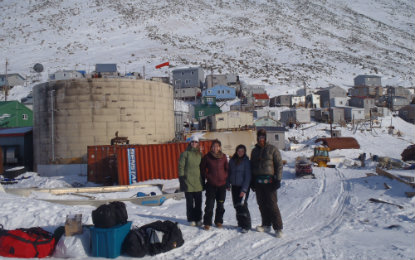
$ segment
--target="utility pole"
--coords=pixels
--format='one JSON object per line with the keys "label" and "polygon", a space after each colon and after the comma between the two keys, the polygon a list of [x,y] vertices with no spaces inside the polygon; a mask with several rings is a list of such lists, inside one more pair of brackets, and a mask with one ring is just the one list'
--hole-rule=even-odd
{"label": "utility pole", "polygon": [[330,125],[330,135],[332,139],[333,137],[333,132],[332,125],[332,121],[331,117],[334,117],[334,110],[332,111],[331,107],[331,103],[329,100],[329,115],[328,117]]}
{"label": "utility pole", "polygon": [[7,101],[8,91],[9,86],[8,85],[8,74],[7,76],[8,70],[8,61],[6,58],[5,71],[5,83],[3,87],[4,91],[4,95],[5,101]]}

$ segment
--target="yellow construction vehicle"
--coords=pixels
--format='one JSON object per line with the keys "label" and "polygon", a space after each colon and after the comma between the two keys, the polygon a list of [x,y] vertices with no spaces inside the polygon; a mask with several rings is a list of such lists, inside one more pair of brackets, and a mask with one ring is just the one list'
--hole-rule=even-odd
{"label": "yellow construction vehicle", "polygon": [[318,167],[330,167],[326,164],[331,161],[330,160],[329,154],[330,148],[326,147],[319,146],[314,148],[314,155],[309,159],[314,163],[316,163]]}

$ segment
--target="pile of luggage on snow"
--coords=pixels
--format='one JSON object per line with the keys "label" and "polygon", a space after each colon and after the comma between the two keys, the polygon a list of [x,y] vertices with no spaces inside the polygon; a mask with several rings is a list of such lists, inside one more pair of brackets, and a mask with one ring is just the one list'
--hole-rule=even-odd
{"label": "pile of luggage on snow", "polygon": [[80,214],[68,217],[65,226],[61,226],[56,229],[53,234],[39,227],[35,227],[26,229],[6,230],[0,224],[0,256],[6,257],[29,258],[41,258],[49,256],[68,258],[86,257],[91,256],[113,258],[120,256],[121,254],[136,257],[143,257],[146,255],[154,255],[172,250],[184,244],[182,233],[177,223],[169,221],[158,221],[150,223],[140,227],[135,227],[131,228],[132,222],[128,220],[128,216],[125,204],[122,202],[117,201],[102,205],[92,212],[92,220],[94,225],[82,225]]}

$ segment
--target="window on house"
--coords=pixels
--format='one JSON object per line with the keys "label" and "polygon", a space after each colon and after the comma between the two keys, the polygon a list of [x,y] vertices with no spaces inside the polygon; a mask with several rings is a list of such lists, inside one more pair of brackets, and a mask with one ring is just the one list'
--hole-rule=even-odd
{"label": "window on house", "polygon": [[230,94],[230,90],[227,90],[227,94]]}
{"label": "window on house", "polygon": [[194,72],[194,71],[192,71],[191,73],[193,76]]}
{"label": "window on house", "polygon": [[279,141],[277,140],[279,140],[279,135],[277,133],[275,136],[275,140]]}
{"label": "window on house", "polygon": [[190,84],[191,80],[187,79],[185,80],[185,84]]}
{"label": "window on house", "polygon": [[182,93],[185,93],[185,90],[182,90]]}
{"label": "window on house", "polygon": [[182,75],[184,75],[184,72],[181,72]]}
{"label": "window on house", "polygon": [[271,116],[275,116],[275,112],[271,112]]}
{"label": "window on house", "polygon": [[208,90],[208,94],[211,94],[211,90]]}
{"label": "window on house", "polygon": [[175,80],[175,85],[180,85],[181,84],[181,80]]}
{"label": "window on house", "polygon": [[22,119],[24,120],[28,120],[28,115],[26,114],[22,114]]}
{"label": "window on house", "polygon": [[204,115],[204,111],[199,111],[198,115],[199,113],[199,116],[203,116]]}
{"label": "window on house", "polygon": [[221,117],[217,119],[220,121],[224,121],[224,119],[225,118]]}

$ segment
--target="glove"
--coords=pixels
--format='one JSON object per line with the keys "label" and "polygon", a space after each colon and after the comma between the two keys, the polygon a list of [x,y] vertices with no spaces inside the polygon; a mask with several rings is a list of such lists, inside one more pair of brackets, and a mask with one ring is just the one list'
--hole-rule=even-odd
{"label": "glove", "polygon": [[277,190],[281,187],[281,181],[279,180],[275,180],[277,181],[273,182],[273,187],[276,191]]}
{"label": "glove", "polygon": [[185,178],[186,177],[183,176],[179,177],[180,189],[180,191],[185,191],[187,190],[187,186],[185,182]]}

